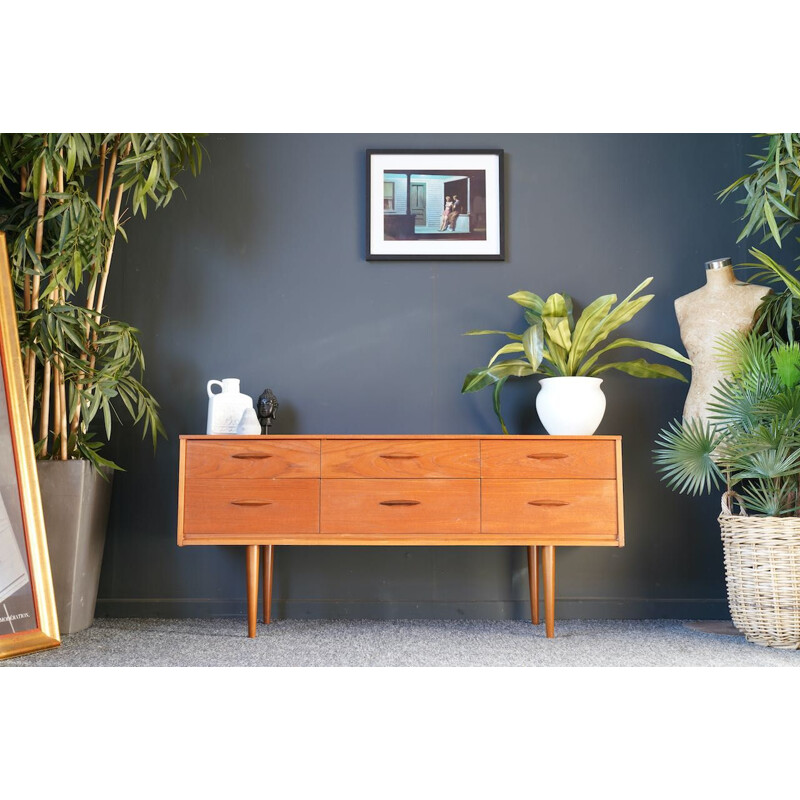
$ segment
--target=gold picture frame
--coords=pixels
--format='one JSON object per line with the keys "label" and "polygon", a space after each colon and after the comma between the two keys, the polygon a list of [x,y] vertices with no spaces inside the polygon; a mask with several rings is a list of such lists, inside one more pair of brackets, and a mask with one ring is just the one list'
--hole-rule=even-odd
{"label": "gold picture frame", "polygon": [[0,659],[58,646],[60,639],[35,459],[34,455],[21,359],[14,294],[4,233],[0,232]]}

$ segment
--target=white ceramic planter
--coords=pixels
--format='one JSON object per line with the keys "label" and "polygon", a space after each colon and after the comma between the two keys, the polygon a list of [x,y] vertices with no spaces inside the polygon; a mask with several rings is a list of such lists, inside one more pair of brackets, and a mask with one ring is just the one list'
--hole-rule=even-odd
{"label": "white ceramic planter", "polygon": [[591,435],[596,431],[602,420],[606,406],[606,399],[601,388],[602,379],[589,377],[554,377],[539,380],[540,390],[536,398],[536,409],[542,423],[550,435]]}

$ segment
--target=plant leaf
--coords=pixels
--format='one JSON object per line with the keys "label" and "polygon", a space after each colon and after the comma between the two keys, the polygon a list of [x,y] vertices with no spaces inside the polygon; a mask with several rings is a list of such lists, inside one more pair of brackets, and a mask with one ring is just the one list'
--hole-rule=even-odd
{"label": "plant leaf", "polygon": [[715,489],[724,481],[721,471],[713,459],[713,454],[720,442],[720,436],[710,424],[701,422],[697,417],[669,423],[667,428],[662,429],[656,441],[657,447],[654,451],[654,461],[668,486],[677,492],[695,495]]}
{"label": "plant leaf", "polygon": [[471,336],[482,335],[497,334],[504,335],[513,340],[520,341],[522,340],[522,336],[512,332],[496,330],[470,330],[463,335]]}
{"label": "plant leaf", "polygon": [[540,316],[545,304],[543,299],[539,296],[533,293],[526,291],[519,291],[507,297],[525,308],[530,309]]}
{"label": "plant leaf", "polygon": [[495,383],[493,393],[493,409],[501,425],[502,432],[507,435],[509,433],[502,416],[500,404],[500,395],[502,388],[507,380],[507,377],[504,377]]}
{"label": "plant leaf", "polygon": [[770,206],[769,200],[765,194],[764,214],[770,230],[774,239],[780,248],[782,246],[782,242],[773,212]]}
{"label": "plant leaf", "polygon": [[517,342],[512,342],[500,348],[493,356],[488,365],[489,368],[495,363],[499,356],[510,353],[516,353],[524,351],[523,343]]}
{"label": "plant leaf", "polygon": [[649,350],[674,360],[691,366],[692,362],[686,357],[674,349],[667,346],[649,342],[627,338],[620,338],[598,351],[590,358],[583,363],[578,374],[583,375],[588,374],[594,364],[601,355],[611,350],[623,347],[634,347]]}
{"label": "plant leaf", "polygon": [[636,377],[643,378],[674,378],[688,384],[688,381],[681,373],[674,369],[665,365],[649,363],[643,359],[638,359],[633,361],[623,362],[617,362],[603,365],[593,370],[589,373],[592,376],[597,376],[611,369],[617,370]]}
{"label": "plant leaf", "polygon": [[534,371],[538,370],[542,360],[544,345],[543,328],[541,324],[533,324],[524,333],[522,339],[522,346],[527,357]]}
{"label": "plant leaf", "polygon": [[542,311],[542,318],[546,334],[549,339],[568,353],[571,347],[571,333],[569,323],[569,311],[567,302],[563,294],[552,294],[548,298]]}

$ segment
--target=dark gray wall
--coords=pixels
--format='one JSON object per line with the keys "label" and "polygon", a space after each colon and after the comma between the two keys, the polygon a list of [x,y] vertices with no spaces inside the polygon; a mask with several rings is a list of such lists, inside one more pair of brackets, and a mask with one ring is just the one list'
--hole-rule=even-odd
{"label": "dark gray wall", "polygon": [[[672,301],[704,282],[703,261],[726,255],[745,261],[745,247],[736,247],[736,205],[717,203],[715,193],[744,171],[750,138],[737,135],[413,135],[213,135],[204,140],[209,153],[200,178],[183,177],[186,198],[177,195],[169,207],[128,225],[130,245],[118,244],[108,312],[139,327],[147,362],[146,383],[160,401],[169,438],[156,453],[130,428],[118,430],[109,452],[128,470],[116,478],[98,614],[199,616],[244,613],[244,560],[242,547],[176,547],[178,434],[204,432],[208,378],[241,377],[243,391],[255,396],[269,385],[281,401],[276,433],[498,433],[489,392],[460,396],[464,374],[485,362],[500,342],[461,336],[470,327],[522,329],[521,311],[505,297],[516,290],[571,293],[582,306],[604,292],[625,294],[649,274],[656,299],[627,327],[627,335],[681,347]],[[716,499],[675,496],[660,484],[651,462],[652,440],[666,421],[680,414],[687,387],[674,381],[645,381],[614,374],[604,381],[609,410],[598,433],[623,435],[627,546],[623,549],[559,548],[557,566],[558,613],[563,617],[720,617],[727,614]],[[462,617],[523,618],[529,615],[524,548],[362,548],[284,547],[277,552],[275,597],[278,616]],[[506,153],[507,262],[367,263],[364,257],[365,149],[390,148],[503,148]],[[530,379],[506,385],[504,406],[512,432],[542,433],[532,403],[538,385]]]}

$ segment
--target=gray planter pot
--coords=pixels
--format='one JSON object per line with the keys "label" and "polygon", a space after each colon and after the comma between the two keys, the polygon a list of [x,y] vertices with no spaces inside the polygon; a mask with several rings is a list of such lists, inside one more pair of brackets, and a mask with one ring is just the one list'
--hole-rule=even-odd
{"label": "gray planter pot", "polygon": [[67,461],[41,461],[37,463],[44,518],[60,632],[64,634],[76,633],[91,626],[94,616],[110,503],[112,470],[105,470],[108,480],[100,476],[88,461],[71,460]]}

